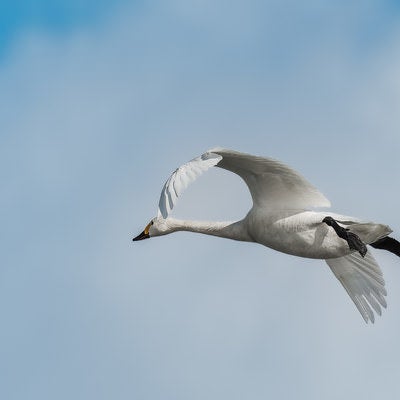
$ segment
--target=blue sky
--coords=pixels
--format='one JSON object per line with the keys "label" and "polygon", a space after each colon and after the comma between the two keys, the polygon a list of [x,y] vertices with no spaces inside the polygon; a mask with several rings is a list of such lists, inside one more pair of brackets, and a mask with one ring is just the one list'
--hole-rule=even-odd
{"label": "blue sky", "polygon": [[[366,326],[348,296],[323,262],[286,256],[256,245],[181,233],[138,243],[130,242],[156,213],[159,193],[166,178],[178,165],[216,145],[281,159],[299,170],[331,200],[334,211],[389,224],[399,238],[398,200],[400,101],[400,11],[397,2],[242,1],[228,2],[175,0],[163,2],[3,2],[0,9],[0,117],[2,124],[0,153],[2,244],[0,278],[0,397],[8,399],[244,399],[278,398],[282,399],[399,398],[399,386],[400,271],[398,258],[375,251],[387,282],[388,308],[373,326]],[[249,193],[236,176],[217,170],[209,172],[185,192],[176,209],[176,216],[209,219],[241,219],[250,205]]]}
{"label": "blue sky", "polygon": [[[0,55],[5,56],[12,46],[14,41],[25,32],[29,30],[38,30],[46,33],[50,35],[66,35],[71,34],[74,30],[92,26],[100,21],[108,15],[113,12],[121,5],[128,2],[123,0],[110,2],[105,1],[77,0],[66,1],[60,0],[18,0],[16,1],[3,1],[0,6]],[[134,2],[137,4],[141,2]]]}

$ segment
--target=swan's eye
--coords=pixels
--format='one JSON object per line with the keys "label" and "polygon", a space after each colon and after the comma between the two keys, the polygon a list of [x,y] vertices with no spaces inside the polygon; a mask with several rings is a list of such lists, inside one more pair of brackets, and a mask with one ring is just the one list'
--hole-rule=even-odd
{"label": "swan's eye", "polygon": [[155,224],[154,223],[153,219],[150,224],[151,225]]}

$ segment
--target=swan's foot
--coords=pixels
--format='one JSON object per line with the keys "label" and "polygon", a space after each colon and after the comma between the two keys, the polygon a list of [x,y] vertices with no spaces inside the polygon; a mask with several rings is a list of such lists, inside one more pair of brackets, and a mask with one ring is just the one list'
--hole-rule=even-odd
{"label": "swan's foot", "polygon": [[329,216],[324,218],[322,222],[326,223],[329,226],[331,226],[339,237],[347,241],[350,249],[358,251],[363,258],[367,252],[367,247],[357,235],[351,232],[347,229],[340,226],[332,217]]}
{"label": "swan's foot", "polygon": [[386,237],[380,239],[370,244],[372,247],[389,251],[395,254],[400,257],[400,242],[390,237],[386,236]]}

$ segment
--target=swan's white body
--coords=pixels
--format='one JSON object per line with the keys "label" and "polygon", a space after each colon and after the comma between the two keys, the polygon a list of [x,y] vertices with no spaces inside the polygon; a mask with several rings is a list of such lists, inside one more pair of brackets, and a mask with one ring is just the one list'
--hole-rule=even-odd
{"label": "swan's white body", "polygon": [[[311,211],[309,207],[329,207],[330,203],[321,193],[298,173],[279,161],[218,148],[209,151],[178,168],[170,177],[165,184],[160,197],[158,216],[148,225],[140,238],[159,236],[178,231],[189,231],[243,241],[256,242],[281,252],[297,256],[318,259],[324,259],[349,294],[366,322],[375,320],[373,310],[380,315],[381,307],[386,307],[384,282],[380,268],[369,251],[364,258],[349,248],[349,244],[322,220],[330,215],[341,225],[357,235],[366,244],[372,243],[386,236],[392,232],[388,226],[369,222],[363,222],[354,218],[326,212]],[[168,216],[175,204],[178,197],[188,184],[203,172],[213,166],[217,166],[231,171],[241,176],[249,188],[253,201],[253,206],[244,219],[236,222],[205,222],[177,220]]]}

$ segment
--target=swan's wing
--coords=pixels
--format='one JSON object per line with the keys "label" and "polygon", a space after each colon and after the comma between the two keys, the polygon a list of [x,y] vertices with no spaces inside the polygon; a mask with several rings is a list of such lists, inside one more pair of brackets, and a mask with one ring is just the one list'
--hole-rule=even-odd
{"label": "swan's wing", "polygon": [[176,203],[177,199],[186,187],[205,171],[214,166],[222,159],[222,156],[210,152],[206,152],[200,156],[195,158],[176,169],[165,183],[160,196],[158,214],[165,218],[166,218],[173,208]]}
{"label": "swan's wing", "polygon": [[266,207],[276,209],[303,209],[311,207],[330,207],[330,201],[303,177],[297,172],[283,163],[273,159],[260,157],[225,149],[216,148],[209,151],[219,155],[223,158],[216,166],[231,171],[239,175],[245,182],[249,188],[253,201],[255,207]]}
{"label": "swan's wing", "polygon": [[334,274],[341,283],[355,304],[357,308],[366,322],[370,321],[373,323],[375,319],[373,310],[379,315],[381,315],[381,306],[386,308],[386,302],[384,297],[387,293],[384,286],[385,284],[381,270],[369,250],[363,259],[358,252],[342,257],[333,259],[327,259],[326,261]]}
{"label": "swan's wing", "polygon": [[165,219],[173,208],[182,191],[202,173],[214,165],[238,174],[245,182],[249,188],[255,206],[277,209],[302,209],[312,207],[330,207],[330,202],[319,191],[297,172],[277,160],[259,157],[226,149],[217,148],[208,151],[175,170],[165,184],[162,190],[159,203],[159,214]]}

